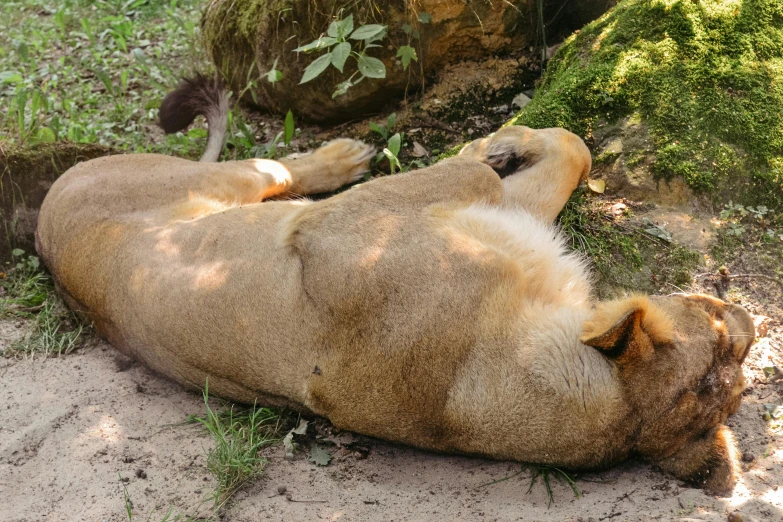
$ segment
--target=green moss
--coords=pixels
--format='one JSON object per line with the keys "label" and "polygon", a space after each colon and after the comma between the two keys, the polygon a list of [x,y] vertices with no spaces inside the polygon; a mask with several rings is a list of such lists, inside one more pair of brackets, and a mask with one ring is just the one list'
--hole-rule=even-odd
{"label": "green moss", "polygon": [[621,117],[636,113],[649,128],[653,155],[652,172],[663,179],[681,175],[697,192],[711,193],[714,197],[783,209],[783,21],[783,3],[778,0],[625,0],[566,41],[550,64],[537,96],[511,122],[535,127],[562,126],[588,139],[599,126],[616,122]]}
{"label": "green moss", "polygon": [[626,290],[653,292],[681,287],[690,284],[692,273],[699,264],[700,256],[697,252],[675,244],[668,243],[644,232],[642,228],[623,219],[617,220],[609,218],[606,212],[600,208],[600,202],[589,198],[584,191],[576,191],[560,214],[558,222],[565,236],[571,240],[572,247],[586,255],[594,265],[597,278],[597,289],[601,297],[608,297]]}

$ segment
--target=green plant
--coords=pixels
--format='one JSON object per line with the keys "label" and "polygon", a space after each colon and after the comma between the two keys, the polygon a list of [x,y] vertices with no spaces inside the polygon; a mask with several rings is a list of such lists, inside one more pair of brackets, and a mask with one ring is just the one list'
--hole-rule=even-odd
{"label": "green plant", "polygon": [[393,113],[388,116],[385,126],[384,124],[379,125],[374,122],[370,122],[369,126],[372,131],[377,133],[383,137],[384,141],[389,140],[389,133],[393,128],[396,122],[396,113]]}
{"label": "green plant", "polygon": [[[215,518],[212,516],[206,518],[183,514],[176,513],[173,507],[169,507],[159,520],[162,522],[207,522]],[[125,484],[125,479],[118,473],[123,495],[123,499],[125,511],[128,522],[133,522],[134,516],[134,505],[127,488]],[[151,522],[158,508],[156,507],[144,520],[147,522]]]}
{"label": "green plant", "polygon": [[398,158],[403,138],[403,134],[397,133],[389,138],[387,145],[382,151],[382,153],[389,161],[391,174],[395,174],[395,169],[401,171],[402,167]]}
{"label": "green plant", "polygon": [[44,356],[67,355],[81,345],[88,328],[68,310],[55,293],[51,278],[43,270],[37,257],[26,255],[21,249],[15,249],[12,254],[16,261],[13,271],[0,280],[0,286],[5,290],[5,296],[0,299],[0,316],[18,317],[30,321],[32,326],[29,332],[19,340],[11,344],[7,354],[19,354],[31,356],[39,354]]}
{"label": "green plant", "polygon": [[191,420],[201,423],[213,438],[214,446],[207,454],[207,465],[218,483],[213,497],[215,509],[221,508],[235,492],[250,480],[262,472],[267,460],[259,455],[260,448],[279,441],[280,422],[281,418],[279,414],[271,409],[258,407],[240,408],[230,405],[221,411],[214,411],[209,404],[209,391],[207,382],[203,394],[206,411],[205,417],[193,417]]}
{"label": "green plant", "polygon": [[[332,98],[343,95],[352,87],[366,78],[372,78],[381,79],[386,77],[386,66],[380,59],[366,55],[367,50],[381,46],[374,42],[382,41],[386,37],[387,26],[378,24],[370,24],[362,25],[354,30],[353,14],[344,19],[335,21],[330,24],[326,36],[322,36],[308,44],[296,48],[293,52],[310,52],[326,50],[327,52],[317,58],[305,68],[300,84],[307,83],[320,75],[331,65],[342,73],[348,58],[352,58],[356,61],[357,69],[348,79],[338,84]],[[354,45],[358,47],[358,51],[354,49]],[[356,41],[353,45],[351,40]]]}

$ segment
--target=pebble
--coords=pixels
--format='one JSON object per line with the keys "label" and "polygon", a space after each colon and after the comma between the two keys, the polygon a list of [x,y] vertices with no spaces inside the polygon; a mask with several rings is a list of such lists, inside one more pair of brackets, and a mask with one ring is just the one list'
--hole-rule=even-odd
{"label": "pebble", "polygon": [[281,495],[287,492],[287,487],[284,485],[281,485],[277,487],[277,492],[280,496]]}

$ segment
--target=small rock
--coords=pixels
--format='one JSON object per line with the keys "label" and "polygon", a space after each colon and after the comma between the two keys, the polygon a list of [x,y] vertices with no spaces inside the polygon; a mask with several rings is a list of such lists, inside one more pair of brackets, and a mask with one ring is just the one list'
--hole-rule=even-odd
{"label": "small rock", "polygon": [[729,514],[727,518],[728,522],[743,522],[743,518],[738,512],[734,512],[734,513]]}
{"label": "small rock", "polygon": [[134,458],[129,456],[126,456],[122,458],[122,462],[126,463],[130,463],[134,462],[135,459]]}
{"label": "small rock", "polygon": [[514,106],[521,108],[525,107],[531,100],[525,93],[521,93],[514,97],[511,103],[513,107]]}
{"label": "small rock", "polygon": [[[292,501],[292,495],[291,493],[287,493],[285,496],[286,500],[288,501]],[[741,522],[741,520],[739,521]]]}
{"label": "small rock", "polygon": [[752,453],[748,452],[744,452],[742,455],[742,460],[745,462],[752,462],[754,461],[755,457]]}
{"label": "small rock", "polygon": [[135,473],[136,477],[143,479],[146,479],[147,477],[147,473],[142,469],[137,469]]}
{"label": "small rock", "polygon": [[285,485],[281,485],[277,487],[277,491],[279,495],[286,493],[287,489],[287,488]]}

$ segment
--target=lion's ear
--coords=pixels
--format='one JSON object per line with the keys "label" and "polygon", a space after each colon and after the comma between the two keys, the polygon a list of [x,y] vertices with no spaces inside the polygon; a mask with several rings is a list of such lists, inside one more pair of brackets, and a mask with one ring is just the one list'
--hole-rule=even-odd
{"label": "lion's ear", "polygon": [[590,320],[585,323],[580,341],[599,350],[606,356],[622,362],[646,358],[652,353],[656,344],[670,342],[672,335],[672,326],[668,316],[649,301],[646,297],[637,296],[626,299],[601,303]]}

